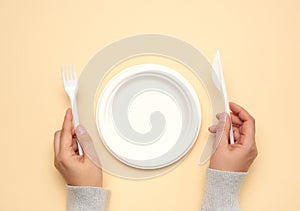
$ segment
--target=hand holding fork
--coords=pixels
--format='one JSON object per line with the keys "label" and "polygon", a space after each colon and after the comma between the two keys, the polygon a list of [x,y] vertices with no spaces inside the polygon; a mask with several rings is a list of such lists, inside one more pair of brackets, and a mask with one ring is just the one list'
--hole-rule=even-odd
{"label": "hand holding fork", "polygon": [[[69,96],[72,108],[73,118],[73,122],[75,129],[79,124],[78,112],[77,108],[76,97],[78,89],[78,81],[75,69],[73,65],[70,67],[71,66],[66,67],[62,67],[62,77],[64,85],[65,90]],[[83,155],[83,152],[79,142],[77,142],[79,155]]]}

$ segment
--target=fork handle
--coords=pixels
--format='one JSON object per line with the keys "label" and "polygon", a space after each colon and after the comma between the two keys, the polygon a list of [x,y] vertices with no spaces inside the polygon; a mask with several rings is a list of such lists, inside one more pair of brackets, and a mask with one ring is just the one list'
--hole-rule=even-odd
{"label": "fork handle", "polygon": [[[73,116],[73,122],[75,129],[79,124],[79,120],[77,107],[76,98],[75,96],[74,99],[71,99],[71,103]],[[78,141],[77,140],[78,150],[80,156],[83,155],[83,152],[81,147]]]}
{"label": "fork handle", "polygon": [[72,99],[71,101],[73,102],[71,102],[72,108],[73,118],[73,122],[75,129],[79,124],[79,120],[77,106],[76,99]]}

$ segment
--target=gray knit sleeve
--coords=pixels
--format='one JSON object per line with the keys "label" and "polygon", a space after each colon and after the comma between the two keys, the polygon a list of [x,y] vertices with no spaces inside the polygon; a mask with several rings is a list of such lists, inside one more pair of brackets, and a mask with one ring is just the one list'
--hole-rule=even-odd
{"label": "gray knit sleeve", "polygon": [[78,186],[71,186],[67,185],[67,211],[105,211],[107,208],[110,194],[109,190],[98,187]]}
{"label": "gray knit sleeve", "polygon": [[207,170],[206,187],[202,203],[201,211],[240,211],[239,198],[239,192],[241,184],[248,172],[229,172],[211,169],[209,167]]}

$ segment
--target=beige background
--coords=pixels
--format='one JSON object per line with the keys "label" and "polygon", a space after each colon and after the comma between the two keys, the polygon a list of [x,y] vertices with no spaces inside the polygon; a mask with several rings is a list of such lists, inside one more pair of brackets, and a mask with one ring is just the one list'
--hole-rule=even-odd
{"label": "beige background", "polygon": [[[1,138],[0,157],[1,174],[0,179],[0,210],[65,210],[65,191],[64,182],[53,166],[53,133],[60,127],[64,112],[69,105],[68,99],[63,91],[60,75],[60,65],[74,63],[79,74],[92,56],[104,46],[114,41],[130,35],[144,33],[157,33],[171,35],[187,41],[200,50],[211,61],[216,50],[220,48],[230,100],[245,106],[257,120],[257,142],[259,154],[242,188],[241,197],[241,205],[244,211],[263,210],[281,211],[286,210],[298,210],[300,206],[300,166],[298,162],[300,153],[299,126],[299,79],[300,23],[299,2],[295,0],[280,1],[276,0],[254,1],[223,0],[219,1],[183,0],[73,1],[20,1],[6,1],[0,0],[0,59]],[[197,166],[199,149],[195,149],[180,166],[168,174],[155,179],[144,181],[132,181],[117,178],[104,174],[105,187],[110,188],[112,193],[109,210],[178,211],[196,211],[200,206],[205,179],[204,175],[205,166]]]}

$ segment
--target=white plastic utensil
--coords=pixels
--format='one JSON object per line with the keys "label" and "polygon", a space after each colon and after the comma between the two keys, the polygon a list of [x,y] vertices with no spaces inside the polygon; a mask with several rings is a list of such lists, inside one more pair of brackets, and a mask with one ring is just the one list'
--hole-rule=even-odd
{"label": "white plastic utensil", "polygon": [[[73,65],[71,66],[65,66],[61,68],[62,76],[63,81],[65,90],[69,96],[72,108],[73,118],[74,127],[76,127],[79,125],[79,121],[77,108],[76,97],[78,89],[78,81],[75,69]],[[83,155],[82,149],[79,143],[80,142],[77,142],[79,155]]]}
{"label": "white plastic utensil", "polygon": [[[213,70],[212,73],[212,78],[217,88],[222,92],[224,99],[225,106],[225,110],[229,115],[230,117],[230,111],[229,104],[228,100],[226,87],[223,72],[221,62],[220,55],[219,51],[217,51],[212,65]],[[231,122],[230,133],[230,144],[234,144],[234,137],[232,128],[232,124]]]}

